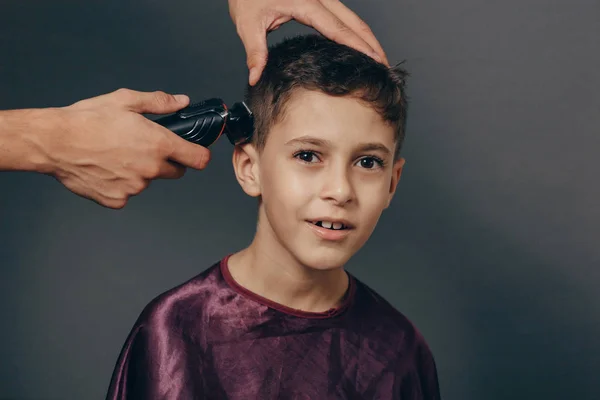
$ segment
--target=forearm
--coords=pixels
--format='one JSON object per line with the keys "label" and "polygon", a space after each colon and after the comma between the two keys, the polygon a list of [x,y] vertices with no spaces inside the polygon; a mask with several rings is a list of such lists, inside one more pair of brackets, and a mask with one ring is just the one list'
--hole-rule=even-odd
{"label": "forearm", "polygon": [[50,159],[45,151],[42,139],[50,139],[61,127],[59,110],[55,108],[47,108],[45,109],[31,109],[0,111],[0,171],[30,171],[44,173],[51,173]]}

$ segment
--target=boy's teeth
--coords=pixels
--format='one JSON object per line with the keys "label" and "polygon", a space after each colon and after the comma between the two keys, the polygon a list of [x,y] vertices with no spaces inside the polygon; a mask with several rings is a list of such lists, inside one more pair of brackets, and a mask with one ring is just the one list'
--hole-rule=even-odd
{"label": "boy's teeth", "polygon": [[316,225],[324,228],[337,230],[345,228],[343,224],[338,222],[334,223],[325,221],[317,221],[313,223]]}

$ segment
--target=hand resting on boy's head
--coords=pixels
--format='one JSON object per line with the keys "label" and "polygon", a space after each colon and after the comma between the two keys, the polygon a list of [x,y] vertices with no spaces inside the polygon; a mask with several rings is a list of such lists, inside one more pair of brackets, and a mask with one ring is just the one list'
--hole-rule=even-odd
{"label": "hand resting on boy's head", "polygon": [[339,0],[229,0],[230,15],[236,26],[238,34],[243,42],[247,55],[247,64],[250,71],[249,84],[254,85],[262,73],[267,60],[267,48],[266,33],[277,29],[283,24],[293,19],[305,25],[313,27],[327,38],[355,49],[371,56],[381,62],[389,65],[385,52],[367,24]]}

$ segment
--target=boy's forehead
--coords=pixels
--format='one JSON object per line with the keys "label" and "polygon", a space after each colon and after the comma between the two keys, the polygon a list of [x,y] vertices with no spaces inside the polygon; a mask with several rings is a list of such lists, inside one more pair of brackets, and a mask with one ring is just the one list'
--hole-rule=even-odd
{"label": "boy's forehead", "polygon": [[390,146],[394,139],[393,127],[386,123],[376,111],[358,98],[351,96],[333,96],[317,91],[312,91],[301,89],[294,92],[287,101],[282,114],[271,130],[273,134],[277,136],[277,141],[285,143],[300,137],[308,136],[318,138],[331,143],[339,143],[357,141],[361,142],[376,140],[383,141]]}

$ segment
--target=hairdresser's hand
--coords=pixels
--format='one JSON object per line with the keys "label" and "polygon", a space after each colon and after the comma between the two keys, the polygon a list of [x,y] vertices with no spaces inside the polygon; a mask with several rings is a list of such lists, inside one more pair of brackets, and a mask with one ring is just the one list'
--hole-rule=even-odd
{"label": "hairdresser's hand", "polygon": [[44,139],[40,138],[46,156],[50,161],[47,173],[53,176],[73,192],[110,208],[121,208],[125,206],[130,196],[137,195],[147,187],[151,180],[160,178],[175,179],[182,177],[187,167],[202,169],[209,163],[210,153],[208,149],[186,141],[170,131],[139,114],[166,114],[174,112],[188,105],[190,99],[186,96],[174,96],[161,92],[139,92],[125,89],[121,89],[111,93],[80,101],[69,106],[57,109],[60,115],[60,130]]}
{"label": "hairdresser's hand", "polygon": [[266,36],[268,32],[277,29],[283,24],[293,19],[301,23],[312,27],[330,39],[349,46],[363,52],[388,65],[388,60],[380,44],[367,24],[354,13],[338,0],[229,0],[229,6],[230,14],[246,50],[247,56],[247,64],[250,71],[249,83],[253,85],[258,81],[266,63],[268,52]]}

